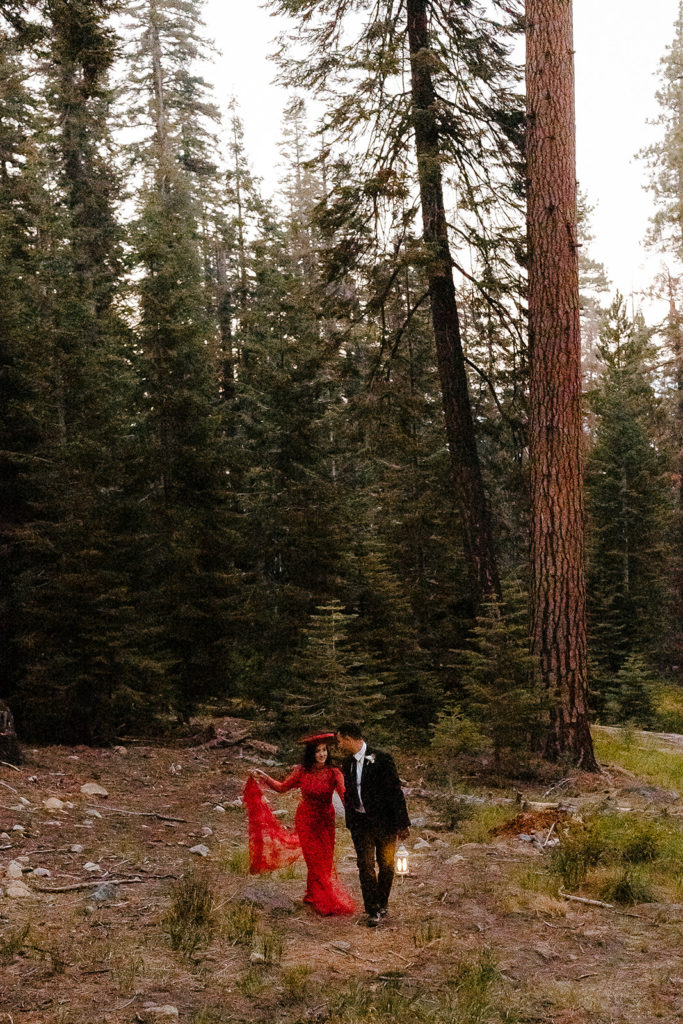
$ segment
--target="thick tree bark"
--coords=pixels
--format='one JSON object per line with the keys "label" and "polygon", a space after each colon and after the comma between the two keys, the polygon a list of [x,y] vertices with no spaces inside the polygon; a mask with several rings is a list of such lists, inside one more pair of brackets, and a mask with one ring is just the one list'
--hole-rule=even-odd
{"label": "thick tree bark", "polygon": [[440,144],[435,94],[431,72],[427,17],[429,0],[407,0],[407,10],[412,92],[412,107],[423,223],[423,237],[428,249],[428,274],[432,318],[448,442],[457,498],[463,513],[465,554],[475,606],[482,598],[500,591],[489,511],[479,462],[462,346],[443,196]]}
{"label": "thick tree bark", "polygon": [[540,678],[552,698],[551,721],[546,751],[549,756],[568,756],[587,770],[597,770],[588,723],[581,433],[581,379],[577,232],[574,85],[571,0],[526,0],[527,65],[527,148],[530,352],[530,432],[532,653],[536,656]]}

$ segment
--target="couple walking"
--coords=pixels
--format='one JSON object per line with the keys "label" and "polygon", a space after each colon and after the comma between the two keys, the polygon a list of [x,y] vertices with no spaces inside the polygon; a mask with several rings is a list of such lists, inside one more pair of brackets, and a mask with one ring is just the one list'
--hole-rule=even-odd
{"label": "couple walking", "polygon": [[[398,775],[391,755],[367,746],[358,724],[347,721],[335,732],[305,738],[303,759],[283,781],[277,781],[260,770],[253,771],[246,784],[243,798],[249,814],[250,872],[258,873],[286,866],[303,854],[308,871],[305,901],[323,915],[352,914],[356,908],[353,899],[338,881],[334,864],[334,844],[335,832],[333,798],[335,790],[343,802],[346,821],[355,847],[361,890],[369,928],[376,926],[385,915],[394,874],[394,858],[397,838],[407,838],[410,823]],[[280,794],[299,787],[303,796],[296,810],[295,834],[281,827],[262,795],[257,780]],[[345,755],[341,771],[330,763],[330,745],[334,740]]]}

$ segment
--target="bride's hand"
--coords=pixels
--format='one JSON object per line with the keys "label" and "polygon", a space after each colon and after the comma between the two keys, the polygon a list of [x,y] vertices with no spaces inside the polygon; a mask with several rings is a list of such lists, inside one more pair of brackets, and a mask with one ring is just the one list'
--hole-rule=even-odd
{"label": "bride's hand", "polygon": [[262,770],[258,768],[255,768],[250,771],[250,777],[262,776],[260,777],[266,777],[266,773]]}

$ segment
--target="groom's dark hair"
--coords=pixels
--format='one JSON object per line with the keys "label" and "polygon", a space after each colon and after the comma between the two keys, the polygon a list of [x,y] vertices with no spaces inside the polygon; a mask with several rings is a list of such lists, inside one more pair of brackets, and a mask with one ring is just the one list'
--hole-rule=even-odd
{"label": "groom's dark hair", "polygon": [[357,722],[344,722],[339,725],[336,731],[340,735],[348,737],[354,740],[359,740],[363,738],[362,734],[362,730],[360,726]]}

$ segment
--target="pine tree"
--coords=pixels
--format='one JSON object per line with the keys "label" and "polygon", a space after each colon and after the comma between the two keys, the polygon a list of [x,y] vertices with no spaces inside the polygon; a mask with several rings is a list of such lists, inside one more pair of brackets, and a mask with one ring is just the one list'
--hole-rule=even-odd
{"label": "pine tree", "polygon": [[673,510],[668,458],[664,438],[662,401],[654,394],[654,352],[651,333],[639,318],[629,321],[622,296],[617,295],[605,317],[598,351],[603,373],[589,397],[596,424],[594,441],[586,467],[588,507],[589,607],[593,657],[606,680],[619,670],[630,653],[661,653],[663,626],[669,619],[670,585],[669,568],[671,556],[670,536]]}
{"label": "pine tree", "polygon": [[574,90],[571,0],[528,0],[526,7],[527,60],[527,223],[529,258],[529,304],[530,394],[529,451],[531,506],[531,646],[542,682],[554,702],[545,750],[550,756],[569,755],[587,770],[597,770],[588,722],[583,517],[583,485],[581,459],[581,348],[579,308]]}
{"label": "pine tree", "polygon": [[132,655],[127,628],[134,616],[128,587],[132,566],[126,563],[125,542],[117,527],[130,511],[123,496],[129,422],[126,414],[132,386],[127,332],[113,298],[120,278],[120,231],[113,211],[119,188],[112,158],[109,78],[117,47],[110,21],[112,4],[95,0],[73,4],[52,0],[44,5],[50,31],[44,56],[49,70],[43,82],[46,118],[32,155],[49,186],[50,202],[40,228],[40,288],[37,329],[28,341],[45,362],[35,381],[42,387],[37,405],[42,422],[41,450],[42,470],[32,495],[32,521],[19,546],[25,550],[28,537],[35,553],[20,573],[21,613],[16,640],[23,653],[23,670],[17,682],[20,723],[36,735],[55,739],[99,741],[110,737],[116,727],[114,706],[117,690],[130,687]]}
{"label": "pine tree", "polygon": [[260,232],[249,247],[250,286],[247,304],[241,311],[235,337],[241,360],[235,391],[235,445],[240,531],[238,562],[244,585],[244,616],[240,620],[238,645],[244,659],[240,673],[243,685],[261,700],[276,701],[279,685],[297,643],[298,635],[313,607],[335,595],[338,558],[343,544],[342,528],[344,500],[335,473],[335,460],[338,456],[334,424],[341,405],[335,362],[337,354],[323,344],[319,325],[315,275],[303,279],[287,244],[288,233],[269,210],[264,211]]}
{"label": "pine tree", "polygon": [[39,275],[48,203],[43,187],[38,149],[44,125],[39,99],[29,88],[29,66],[35,59],[35,48],[44,28],[25,19],[27,5],[16,4],[11,12],[2,11],[0,26],[0,402],[3,412],[0,422],[0,656],[0,695],[10,697],[23,674],[25,661],[17,643],[22,630],[21,577],[35,561],[37,545],[33,544],[32,524],[35,517],[34,504],[46,456],[43,447],[46,428],[46,411],[41,397],[50,390],[47,383],[48,346],[41,322],[42,289]]}
{"label": "pine tree", "polygon": [[632,653],[628,657],[615,676],[613,684],[607,692],[606,709],[611,720],[621,723],[627,723],[642,729],[652,728],[655,717],[655,680],[644,659],[640,654]]}
{"label": "pine tree", "polygon": [[654,197],[656,209],[647,241],[673,260],[674,266],[667,269],[658,283],[658,290],[668,302],[669,312],[664,332],[670,358],[671,400],[671,436],[676,458],[675,469],[679,482],[675,530],[676,542],[672,572],[676,594],[674,617],[678,625],[676,637],[677,653],[674,658],[680,664],[683,651],[683,577],[683,452],[683,327],[680,313],[683,303],[680,289],[683,278],[683,83],[680,70],[683,59],[683,3],[679,0],[678,13],[672,42],[661,62],[660,87],[657,97],[661,112],[658,122],[663,128],[663,138],[639,155],[646,159],[651,175],[650,186]]}
{"label": "pine tree", "polygon": [[[466,2],[450,5],[445,17],[440,2],[410,0],[402,10],[389,2],[360,4],[367,16],[357,24],[347,16],[347,4],[312,0],[272,0],[272,9],[299,18],[298,42],[306,43],[306,57],[291,56],[284,41],[281,56],[289,84],[319,94],[329,107],[321,129],[350,148],[362,141],[363,155],[348,160],[338,188],[331,187],[325,220],[337,228],[336,265],[330,264],[338,278],[351,279],[354,266],[364,253],[369,224],[382,219],[388,206],[401,195],[412,212],[422,207],[423,244],[413,253],[427,276],[448,443],[462,528],[472,601],[497,589],[497,571],[488,505],[483,489],[463,354],[443,190],[443,168],[450,163],[456,170],[456,186],[463,197],[453,234],[485,259],[490,248],[511,251],[506,236],[518,173],[521,114],[513,97],[514,73],[499,38],[510,26],[489,22],[478,6]],[[495,206],[506,226],[494,239]]]}
{"label": "pine tree", "polygon": [[501,771],[503,751],[532,752],[545,729],[548,701],[535,676],[534,661],[528,650],[527,599],[518,587],[507,587],[504,602],[492,600],[483,605],[472,632],[471,645],[462,655],[462,672],[460,683],[463,694],[462,706],[471,722],[489,739],[492,746],[496,771]]}
{"label": "pine tree", "polygon": [[344,612],[341,602],[334,601],[320,607],[310,616],[309,625],[302,631],[302,647],[292,666],[292,676],[281,714],[281,719],[288,732],[293,735],[308,731],[334,728],[334,724],[344,720],[360,721],[368,730],[378,724],[390,711],[383,695],[381,681],[368,673],[368,660],[349,639],[350,627],[356,616]]}
{"label": "pine tree", "polygon": [[228,639],[234,575],[232,565],[230,507],[227,481],[229,468],[221,394],[225,379],[217,325],[210,317],[206,294],[206,268],[200,226],[205,192],[212,170],[207,156],[211,141],[210,125],[214,112],[204,81],[196,72],[196,62],[202,51],[199,15],[201,4],[192,0],[145,0],[130,7],[134,33],[132,60],[132,108],[149,114],[150,133],[134,146],[143,178],[139,192],[139,216],[133,234],[141,273],[137,287],[139,304],[138,361],[147,397],[142,416],[144,498],[150,535],[155,538],[144,553],[138,601],[145,610],[150,635],[157,631],[158,659],[168,661],[167,681],[173,706],[185,717],[204,694],[224,692],[228,681]]}

